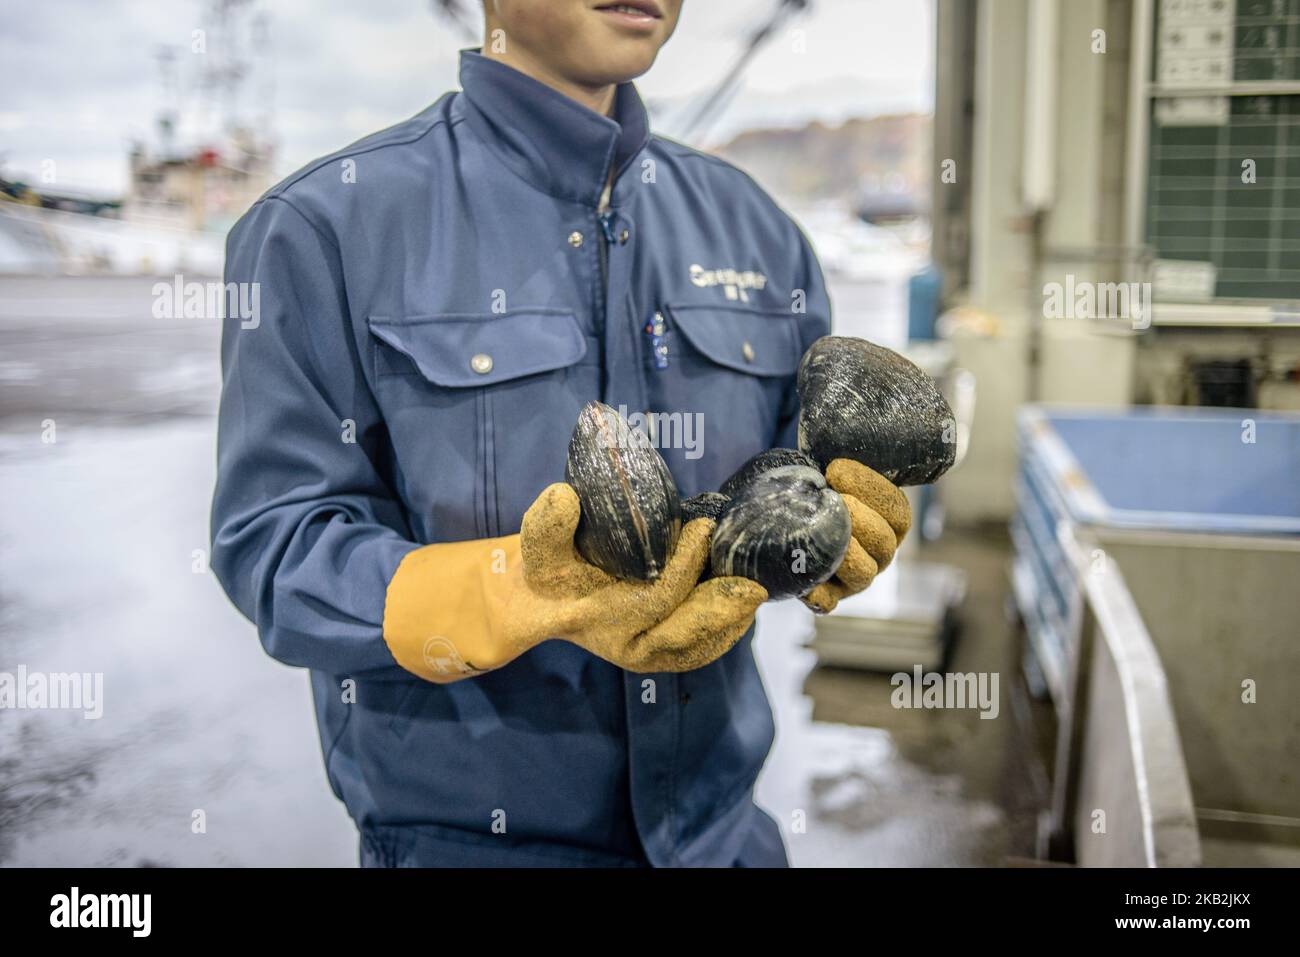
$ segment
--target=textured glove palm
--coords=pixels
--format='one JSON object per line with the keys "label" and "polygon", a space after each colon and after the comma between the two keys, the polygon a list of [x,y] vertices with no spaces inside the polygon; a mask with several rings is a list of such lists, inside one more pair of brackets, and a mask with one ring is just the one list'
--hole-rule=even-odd
{"label": "textured glove palm", "polygon": [[452,681],[498,668],[545,640],[559,638],[577,644],[603,659],[632,672],[680,672],[708,665],[730,649],[750,625],[767,592],[755,582],[729,576],[697,584],[707,558],[714,523],[704,518],[686,524],[672,557],[654,583],[615,579],[579,557],[573,542],[581,510],[577,496],[569,485],[558,483],[546,488],[525,514],[519,536],[426,546],[407,555],[389,587],[383,634],[400,665],[436,683]]}
{"label": "textured glove palm", "polygon": [[902,490],[869,467],[848,459],[835,459],[826,469],[827,483],[842,496],[852,518],[852,537],[841,565],[832,579],[816,587],[801,600],[818,614],[832,611],[841,599],[866,589],[879,573],[887,567],[911,526],[912,516],[910,506]]}

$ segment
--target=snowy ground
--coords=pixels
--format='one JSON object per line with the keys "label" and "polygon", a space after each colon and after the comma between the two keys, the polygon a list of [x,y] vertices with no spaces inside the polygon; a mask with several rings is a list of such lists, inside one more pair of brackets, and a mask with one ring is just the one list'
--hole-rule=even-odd
{"label": "snowy ground", "polygon": [[[0,710],[0,864],[29,865],[352,864],[356,858],[354,829],[325,782],[306,673],[281,666],[265,656],[251,627],[229,604],[206,567],[207,509],[214,473],[214,404],[218,386],[215,324],[153,319],[149,280],[10,280],[0,281],[0,596],[0,671],[103,673],[103,718],[56,710]],[[206,833],[192,833],[195,810],[206,816]]]}

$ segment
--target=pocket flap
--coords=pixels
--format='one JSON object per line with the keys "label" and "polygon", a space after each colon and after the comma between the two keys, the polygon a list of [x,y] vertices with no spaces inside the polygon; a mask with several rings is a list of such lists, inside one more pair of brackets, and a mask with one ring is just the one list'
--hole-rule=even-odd
{"label": "pocket flap", "polygon": [[407,357],[426,380],[443,387],[472,387],[483,386],[571,366],[586,356],[587,343],[574,314],[566,310],[533,309],[503,314],[451,314],[394,318],[371,316],[368,321],[372,335]]}
{"label": "pocket flap", "polygon": [[762,312],[726,306],[665,305],[669,318],[693,348],[717,364],[745,373],[758,376],[786,376],[794,374],[802,357],[797,326],[790,314],[779,312]]}

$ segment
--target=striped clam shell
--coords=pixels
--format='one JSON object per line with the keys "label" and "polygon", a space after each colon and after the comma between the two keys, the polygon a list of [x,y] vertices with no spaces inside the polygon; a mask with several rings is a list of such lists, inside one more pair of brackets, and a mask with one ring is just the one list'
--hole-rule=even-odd
{"label": "striped clam shell", "polygon": [[615,409],[594,400],[582,408],[569,445],[566,478],[579,497],[582,511],[574,543],[583,558],[617,578],[653,580],[661,573],[677,542],[682,522],[680,499],[667,465],[642,431],[632,428]]}

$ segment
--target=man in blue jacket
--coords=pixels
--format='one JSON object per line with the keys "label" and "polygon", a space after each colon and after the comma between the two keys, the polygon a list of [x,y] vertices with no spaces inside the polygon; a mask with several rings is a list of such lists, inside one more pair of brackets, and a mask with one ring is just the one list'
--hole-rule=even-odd
{"label": "man in blue jacket", "polygon": [[[594,398],[669,429],[655,437],[684,496],[715,488],[752,454],[796,441],[795,369],[805,348],[829,330],[829,305],[815,256],[796,227],[749,178],[724,162],[651,135],[634,85],[675,27],[681,0],[489,0],[484,50],[461,55],[461,92],[446,95],[415,117],[312,164],[269,191],[230,232],[226,282],[259,284],[260,317],[225,327],[217,479],[213,508],[213,567],[231,599],[254,622],[270,655],[311,671],[327,777],[360,829],[363,865],[777,865],[786,862],[778,825],[752,803],[753,784],[773,739],[772,717],[749,646],[754,611],[767,595],[755,582],[723,577],[699,583],[713,523],[692,521],[655,582],[616,581],[580,559],[573,546],[578,500],[562,479],[569,436],[581,407]],[[911,521],[899,491],[861,467],[835,484],[854,512],[855,540],[837,577],[804,599],[820,611],[869,583]]]}

